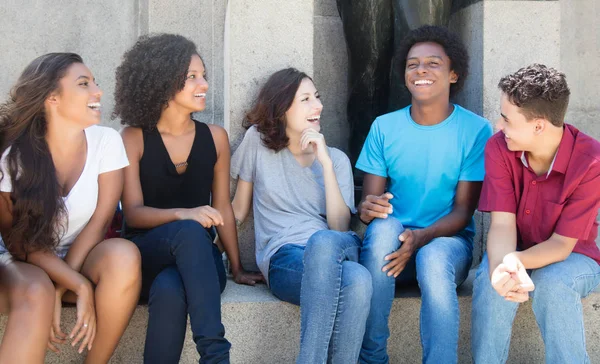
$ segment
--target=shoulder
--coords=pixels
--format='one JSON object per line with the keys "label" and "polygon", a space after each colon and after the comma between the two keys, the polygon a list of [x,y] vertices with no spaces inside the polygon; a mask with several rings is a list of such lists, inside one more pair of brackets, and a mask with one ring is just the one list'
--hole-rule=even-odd
{"label": "shoulder", "polygon": [[330,156],[332,160],[335,165],[346,164],[350,165],[350,161],[347,155],[342,151],[334,147],[327,147],[329,148]]}
{"label": "shoulder", "polygon": [[580,131],[576,128],[569,124],[565,124],[565,128],[568,128],[574,136],[574,150],[586,156],[596,163],[600,163],[600,144],[597,140],[590,136]]}
{"label": "shoulder", "polygon": [[210,131],[215,142],[221,143],[226,142],[228,143],[228,134],[226,130],[222,127],[218,125],[212,124],[206,124],[201,122],[197,122],[197,124],[204,125],[206,125]]}
{"label": "shoulder", "polygon": [[381,129],[385,129],[393,126],[398,124],[398,122],[404,121],[408,120],[406,116],[410,106],[406,107],[377,117],[373,123],[375,125]]}
{"label": "shoulder", "polygon": [[459,105],[454,104],[457,114],[463,125],[467,125],[469,130],[475,131],[478,133],[482,131],[489,132],[490,136],[492,133],[492,126],[490,121],[479,115]]}

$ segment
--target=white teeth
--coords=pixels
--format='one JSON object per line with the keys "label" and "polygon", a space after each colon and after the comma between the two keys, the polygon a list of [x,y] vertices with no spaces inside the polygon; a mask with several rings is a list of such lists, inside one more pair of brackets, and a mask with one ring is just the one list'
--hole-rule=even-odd
{"label": "white teeth", "polygon": [[433,81],[429,80],[418,80],[413,83],[416,85],[429,85],[433,83]]}
{"label": "white teeth", "polygon": [[100,108],[101,106],[100,102],[95,102],[91,103],[88,103],[87,106],[92,109],[96,110]]}
{"label": "white teeth", "polygon": [[197,93],[199,94],[194,94],[195,97],[206,97],[206,93]]}
{"label": "white teeth", "polygon": [[318,116],[315,116],[307,118],[308,121],[311,122],[319,121],[320,119],[320,115],[316,115]]}

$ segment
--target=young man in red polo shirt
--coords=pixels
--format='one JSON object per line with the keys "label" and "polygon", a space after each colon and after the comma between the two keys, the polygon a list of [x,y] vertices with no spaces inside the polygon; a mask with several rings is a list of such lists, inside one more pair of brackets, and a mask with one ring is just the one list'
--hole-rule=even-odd
{"label": "young man in red polo shirt", "polygon": [[498,132],[488,141],[485,152],[485,177],[478,210],[491,212],[491,224],[488,235],[487,250],[474,283],[472,318],[472,349],[475,362],[489,364],[507,362],[512,325],[519,304],[532,298],[533,310],[544,340],[546,363],[590,363],[586,352],[581,299],[590,293],[600,282],[600,252],[595,242],[598,231],[597,215],[600,201],[600,143],[564,122],[570,93],[564,74],[542,65],[533,64],[501,79],[499,86],[502,92],[501,117],[497,122]]}

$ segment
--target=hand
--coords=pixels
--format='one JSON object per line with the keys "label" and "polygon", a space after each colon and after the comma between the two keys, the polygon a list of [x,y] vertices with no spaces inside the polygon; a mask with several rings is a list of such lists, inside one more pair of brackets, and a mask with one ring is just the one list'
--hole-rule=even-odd
{"label": "hand", "polygon": [[264,278],[262,274],[260,273],[250,272],[246,272],[246,271],[242,269],[233,274],[234,278],[234,281],[239,284],[242,284],[252,286],[259,282],[264,282]]}
{"label": "hand", "polygon": [[389,202],[393,197],[392,193],[387,192],[379,196],[371,195],[367,195],[365,199],[359,204],[360,220],[367,224],[371,222],[375,218],[380,218],[384,219],[388,217],[388,213],[389,214],[393,213],[393,207]]}
{"label": "hand", "polygon": [[533,282],[527,273],[526,269],[518,257],[518,253],[514,252],[506,255],[503,259],[503,264],[511,274],[511,278],[517,282],[517,285],[504,296],[509,301],[521,303],[527,301],[529,298],[529,292],[534,290],[535,287]]}
{"label": "hand", "polygon": [[421,230],[414,230],[406,229],[403,233],[399,235],[399,239],[402,243],[398,250],[388,255],[384,259],[391,262],[383,267],[382,271],[387,273],[388,276],[393,275],[395,279],[401,273],[412,256],[418,247],[424,245],[425,237]]}
{"label": "hand", "polygon": [[182,209],[178,215],[180,220],[192,220],[196,221],[201,224],[205,228],[209,228],[213,226],[220,226],[224,225],[224,221],[219,211],[210,206],[207,205],[189,209]]}
{"label": "hand", "polygon": [[324,136],[322,134],[311,128],[306,128],[302,133],[300,141],[301,145],[301,149],[304,150],[311,145],[318,161],[323,165],[331,163],[331,160]]}
{"label": "hand", "polygon": [[66,292],[66,288],[60,286],[56,286],[55,291],[55,302],[53,319],[51,328],[50,329],[50,338],[47,347],[51,350],[56,353],[60,353],[60,351],[56,345],[57,344],[64,344],[66,336],[62,331],[60,325],[61,320],[62,302],[62,298],[65,292]]}
{"label": "hand", "polygon": [[77,321],[69,336],[73,340],[71,344],[72,346],[76,346],[81,339],[81,344],[78,351],[81,354],[87,345],[88,350],[91,350],[93,341],[95,339],[96,331],[96,317],[94,299],[94,290],[89,282],[76,292],[77,296],[76,306],[77,310]]}

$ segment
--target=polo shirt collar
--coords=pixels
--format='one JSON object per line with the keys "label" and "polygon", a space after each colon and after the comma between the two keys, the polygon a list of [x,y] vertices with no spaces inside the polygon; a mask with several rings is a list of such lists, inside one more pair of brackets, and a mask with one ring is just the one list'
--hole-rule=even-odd
{"label": "polo shirt collar", "polygon": [[[562,174],[566,172],[575,140],[571,125],[565,124],[562,138],[556,153],[555,154],[548,171],[546,177],[547,178],[553,170]],[[527,168],[529,167],[526,157],[525,153],[526,152],[522,151],[519,157],[523,165]]]}

